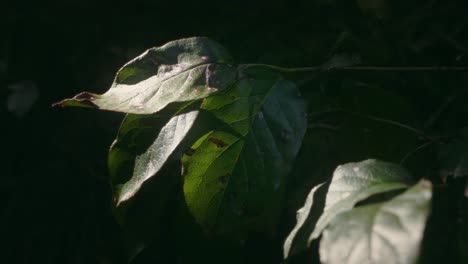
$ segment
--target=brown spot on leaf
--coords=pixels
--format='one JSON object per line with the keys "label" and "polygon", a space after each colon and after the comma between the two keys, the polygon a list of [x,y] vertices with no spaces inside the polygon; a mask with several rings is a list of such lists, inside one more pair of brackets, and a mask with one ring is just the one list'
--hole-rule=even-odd
{"label": "brown spot on leaf", "polygon": [[209,138],[209,141],[215,144],[217,147],[222,148],[227,146],[227,142],[226,144],[223,140],[215,138]]}

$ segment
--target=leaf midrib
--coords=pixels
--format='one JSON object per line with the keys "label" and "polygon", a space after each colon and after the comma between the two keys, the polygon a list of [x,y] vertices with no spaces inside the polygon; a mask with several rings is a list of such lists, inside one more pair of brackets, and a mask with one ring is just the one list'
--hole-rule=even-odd
{"label": "leaf midrib", "polygon": [[[181,74],[183,74],[194,69],[202,66],[206,66],[218,64],[223,65],[227,65],[227,63],[211,62],[208,63],[204,62],[205,63],[201,63],[193,65],[186,69],[166,78],[159,81],[155,84],[160,84],[157,89],[159,91],[161,86],[166,82],[171,79]],[[131,100],[153,87],[152,84],[141,91],[123,101],[119,102],[118,106],[119,106]],[[157,74],[139,82],[138,83],[142,82],[149,79],[153,77],[157,77],[158,74]],[[136,84],[129,85],[119,83],[118,85],[121,85],[132,86]],[[111,88],[115,89],[119,89],[114,86]],[[180,63],[178,64],[172,64],[175,65],[180,65]],[[110,89],[108,92],[111,91]],[[101,95],[98,96],[101,97]]]}

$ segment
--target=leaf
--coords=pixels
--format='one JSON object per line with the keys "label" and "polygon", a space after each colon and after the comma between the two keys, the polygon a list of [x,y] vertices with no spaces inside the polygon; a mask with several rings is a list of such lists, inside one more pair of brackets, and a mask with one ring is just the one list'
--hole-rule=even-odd
{"label": "leaf", "polygon": [[174,116],[169,121],[160,131],[156,139],[143,154],[136,157],[132,178],[120,187],[116,195],[116,201],[117,205],[135,195],[145,181],[156,174],[162,167],[169,157],[183,140],[193,125],[198,115],[199,111],[194,110],[186,113],[181,113]]}
{"label": "leaf", "polygon": [[375,194],[386,192],[407,187],[407,183],[411,182],[411,178],[407,171],[402,167],[398,165],[372,159],[357,163],[349,163],[344,165],[338,166],[334,173],[326,198],[324,212],[318,221],[314,231],[310,236],[309,241],[318,237],[323,229],[335,215],[341,212],[351,209],[356,203],[365,199]]}
{"label": "leaf", "polygon": [[129,259],[131,259],[149,246],[157,242],[162,241],[167,242],[164,238],[167,231],[168,214],[172,213],[173,209],[176,205],[173,200],[174,194],[180,190],[179,164],[175,163],[170,163],[165,165],[163,171],[158,172],[158,177],[154,177],[145,182],[141,189],[128,201],[124,202],[117,207],[113,206],[113,213],[120,226],[120,232],[124,238],[121,241],[125,247]]}
{"label": "leaf", "polygon": [[418,258],[420,246],[427,218],[429,214],[432,194],[430,182],[423,180],[402,194],[386,202],[358,207],[350,211],[339,214],[329,225],[325,230],[320,245],[320,256],[321,262],[331,264],[340,263],[394,263],[403,264],[416,263]]}
{"label": "leaf", "polygon": [[131,178],[133,171],[134,162],[136,157],[144,153],[148,148],[156,139],[161,129],[170,119],[175,112],[176,111],[171,109],[158,114],[146,115],[127,114],[121,124],[116,138],[110,148],[108,158],[108,165],[111,181],[113,185],[123,184]]}
{"label": "leaf", "polygon": [[221,45],[207,38],[195,37],[170,42],[161,47],[151,48],[122,67],[118,72],[110,89],[102,95],[87,92],[81,93],[71,99],[67,99],[56,104],[62,106],[94,107],[106,110],[139,114],[148,114],[158,112],[170,103],[189,101],[204,98],[211,94],[228,87],[236,78],[236,68],[229,64],[233,62],[230,56]]}
{"label": "leaf", "polygon": [[122,123],[119,129],[118,134],[109,151],[108,163],[111,179],[114,189],[114,199],[118,204],[134,195],[145,181],[156,174],[181,143],[188,133],[196,119],[199,120],[199,104],[190,103],[184,103],[174,104],[159,113],[150,115],[145,115],[127,114]]}
{"label": "leaf", "polygon": [[296,86],[290,82],[282,79],[280,75],[267,68],[257,67],[253,68],[239,68],[241,78],[237,83],[223,93],[206,99],[202,104],[202,108],[214,114],[217,118],[230,126],[232,131],[214,130],[198,140],[192,147],[192,152],[183,156],[184,178],[184,192],[187,205],[197,221],[205,230],[215,233],[235,233],[240,236],[246,229],[251,228],[267,232],[271,231],[277,220],[281,205],[286,176],[289,172],[301,144],[306,127],[305,104],[299,96]]}
{"label": "leaf", "polygon": [[[316,205],[310,206],[310,197],[314,196],[316,188],[312,189],[305,206],[298,211],[298,222],[292,233],[288,237],[284,246],[284,256],[286,257],[305,249],[314,240],[319,237],[327,225],[340,213],[350,210],[359,202],[373,195],[394,190],[405,188],[411,180],[410,176],[404,168],[398,165],[386,162],[371,159],[355,163],[349,163],[338,166],[335,170],[326,195],[324,209],[318,221],[314,214],[309,213]],[[307,219],[303,220],[304,215],[307,215]],[[302,234],[304,231],[306,235]]]}
{"label": "leaf", "polygon": [[164,125],[170,123],[170,120],[174,120],[174,116],[178,116],[192,112],[198,105],[173,105],[159,113],[150,115],[142,115],[128,114],[122,122],[116,139],[109,150],[108,165],[110,173],[114,199],[118,204],[113,206],[113,214],[120,226],[121,231],[125,241],[128,257],[131,258],[150,243],[165,232],[160,227],[166,216],[165,211],[180,183],[178,163],[170,162],[176,153],[172,153],[171,158],[166,159],[163,170],[156,173],[157,177],[149,178],[141,182],[141,186],[130,199],[124,202],[118,200],[122,191],[122,186],[144,175],[134,175],[135,160],[140,156],[148,155],[148,151],[154,143],[161,139],[159,135]]}
{"label": "leaf", "polygon": [[[310,229],[306,231],[305,228],[305,222],[310,218],[314,218],[314,220],[309,220],[309,222],[315,222],[320,215],[319,211],[323,209],[316,205],[319,202],[317,201],[321,196],[325,196],[327,190],[324,185],[324,182],[314,187],[310,192],[303,207],[296,212],[297,224],[286,239],[284,244],[283,253],[285,258],[292,254],[297,253],[293,249],[294,240],[299,241],[307,241],[309,236],[309,232],[313,232],[313,225],[307,225]],[[316,206],[312,207],[314,205]]]}

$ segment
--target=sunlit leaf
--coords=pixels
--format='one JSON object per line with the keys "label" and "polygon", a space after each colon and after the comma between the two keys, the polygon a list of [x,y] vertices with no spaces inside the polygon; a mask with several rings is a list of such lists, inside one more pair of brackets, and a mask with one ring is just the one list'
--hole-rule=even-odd
{"label": "sunlit leaf", "polygon": [[381,161],[373,160],[367,160],[359,163],[349,163],[338,167],[335,171],[327,193],[324,211],[309,239],[312,240],[318,237],[323,229],[334,216],[343,211],[351,209],[356,203],[365,199],[375,194],[403,188],[407,187],[407,183],[411,182],[411,177],[405,169],[398,165]]}
{"label": "sunlit leaf", "polygon": [[140,114],[148,114],[158,112],[170,103],[189,101],[206,97],[229,86],[236,78],[236,68],[230,64],[232,59],[225,49],[217,43],[207,38],[196,37],[172,41],[160,47],[150,49],[129,62],[119,70],[110,89],[105,93],[101,95],[85,92],[79,94],[71,99],[67,99],[56,104],[63,106],[95,107],[106,110]]}
{"label": "sunlit leaf", "polygon": [[117,204],[130,198],[138,191],[143,183],[159,171],[173,152],[183,140],[193,125],[198,115],[198,111],[195,110],[190,112],[176,115],[161,129],[156,139],[147,150],[146,152],[136,158],[135,165],[132,178],[122,186],[118,192],[116,199]]}
{"label": "sunlit leaf", "polygon": [[270,231],[278,220],[286,177],[290,170],[294,159],[300,147],[306,126],[305,106],[294,84],[282,79],[280,75],[266,68],[258,67],[247,69],[240,69],[240,79],[232,88],[221,94],[206,99],[202,107],[230,126],[231,131],[212,131],[195,143],[183,159],[184,169],[184,190],[186,203],[195,218],[206,230],[218,233],[233,232],[237,229],[245,231],[247,226],[264,231]]}
{"label": "sunlit leaf", "polygon": [[111,182],[114,186],[123,184],[131,178],[136,157],[143,154],[158,136],[159,132],[166,122],[168,122],[175,111],[168,111],[167,115],[165,114],[142,115],[128,114],[123,120],[118,132],[117,136],[109,150],[108,161],[108,166],[110,174],[110,178]]}
{"label": "sunlit leaf", "polygon": [[[316,206],[319,206],[314,204],[310,205],[310,200],[317,188],[313,188],[304,207],[299,210],[297,225],[287,239],[284,248],[285,257],[305,249],[313,240],[317,239],[328,224],[340,213],[350,210],[359,202],[373,195],[394,190],[405,188],[411,181],[411,177],[405,169],[398,165],[386,162],[375,160],[366,160],[361,162],[344,164],[337,167],[333,174],[325,199],[323,212],[317,221],[316,215],[309,212]],[[304,215],[307,215],[307,219],[303,221]],[[308,233],[305,235],[301,232]]]}
{"label": "sunlit leaf", "polygon": [[297,221],[296,225],[289,235],[286,239],[284,245],[283,254],[285,258],[297,252],[298,249],[304,249],[302,248],[293,246],[295,241],[307,241],[311,231],[313,231],[314,225],[306,225],[306,221],[315,223],[318,219],[323,208],[319,208],[318,203],[318,199],[325,196],[327,190],[323,183],[314,187],[310,192],[303,207],[297,211],[297,216],[296,214]]}
{"label": "sunlit leaf", "polygon": [[432,194],[430,181],[423,181],[387,202],[362,206],[356,208],[338,215],[323,232],[323,237],[320,243],[320,258],[323,263],[335,264],[348,263],[352,264],[373,263],[404,264],[417,263],[425,225],[429,214]]}

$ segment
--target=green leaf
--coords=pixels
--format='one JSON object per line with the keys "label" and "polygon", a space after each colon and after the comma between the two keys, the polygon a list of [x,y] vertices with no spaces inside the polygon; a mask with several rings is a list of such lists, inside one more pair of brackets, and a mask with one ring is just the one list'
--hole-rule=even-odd
{"label": "green leaf", "polygon": [[419,255],[420,246],[424,231],[427,218],[429,214],[432,194],[430,182],[426,181],[421,182],[387,202],[357,207],[350,211],[339,214],[329,225],[325,230],[320,245],[320,258],[322,263],[337,264],[346,263],[355,264],[368,263],[392,263],[405,264],[416,263]]}
{"label": "green leaf", "polygon": [[56,104],[62,106],[70,106],[93,107],[114,111],[141,114],[148,114],[158,112],[170,103],[189,101],[204,98],[229,86],[236,78],[236,68],[229,64],[233,62],[230,56],[221,45],[207,38],[195,37],[170,42],[160,47],[150,49],[126,64],[119,70],[110,89],[102,95],[87,92],[81,93],[71,99],[67,99]]}
{"label": "green leaf", "polygon": [[297,253],[298,247],[293,246],[295,241],[307,241],[310,233],[313,231],[314,226],[309,224],[307,226],[306,221],[315,223],[320,215],[321,211],[319,210],[324,209],[316,205],[321,196],[325,196],[327,190],[324,185],[324,182],[314,187],[310,192],[303,207],[296,212],[297,224],[288,236],[285,241],[283,250],[283,254],[285,258],[293,254]]}
{"label": "green leaf", "polygon": [[188,103],[184,105],[174,105],[166,109],[161,113],[150,115],[139,115],[131,114],[127,115],[121,125],[116,139],[110,148],[108,162],[111,176],[111,180],[114,187],[114,199],[117,205],[135,195],[135,194],[148,179],[157,174],[176,149],[186,137],[188,133],[191,129],[195,121],[199,119],[199,104]]}
{"label": "green leaf", "polygon": [[173,209],[176,205],[173,200],[175,195],[180,189],[180,182],[179,164],[173,162],[165,165],[163,170],[158,173],[158,177],[154,177],[148,180],[135,195],[134,197],[118,206],[113,206],[113,213],[120,226],[120,230],[123,238],[120,242],[126,249],[128,259],[131,259],[149,246],[162,241],[167,242],[164,237],[167,230],[168,214],[173,213]]}
{"label": "green leaf", "polygon": [[[312,241],[319,237],[327,225],[340,213],[350,210],[359,202],[373,195],[407,187],[409,182],[411,182],[411,178],[407,171],[402,167],[398,165],[373,159],[355,163],[349,163],[338,166],[334,172],[326,195],[324,208],[322,213],[317,221],[316,214],[311,214],[311,210],[318,205],[313,204],[311,200],[317,190],[316,188],[312,189],[306,201],[305,206],[298,211],[298,221],[296,226],[286,240],[284,247],[284,256],[287,257],[307,248]],[[304,221],[305,214],[308,218]],[[307,233],[304,236],[303,232]]]}
{"label": "green leaf", "polygon": [[189,111],[191,112],[175,115],[161,130],[156,139],[147,150],[146,152],[136,158],[135,165],[132,178],[123,185],[118,192],[116,198],[117,205],[135,195],[145,181],[156,174],[162,167],[170,156],[186,136],[197,118],[199,111]]}
{"label": "green leaf", "polygon": [[[125,238],[124,243],[129,258],[136,254],[162,233],[160,226],[164,221],[165,214],[164,210],[174,194],[175,188],[181,183],[177,173],[177,164],[164,164],[165,170],[157,172],[157,177],[146,179],[131,199],[125,202],[119,200],[123,186],[138,175],[133,175],[137,157],[148,155],[148,150],[157,139],[164,125],[176,116],[184,113],[179,111],[182,106],[174,105],[157,114],[143,115],[127,114],[121,125],[116,139],[109,150],[108,165],[110,173],[114,199],[120,206],[113,206],[113,214],[120,226],[122,234]],[[185,114],[194,110],[189,107],[184,107]]]}
{"label": "green leaf", "polygon": [[344,211],[350,210],[356,203],[365,199],[375,194],[386,192],[407,187],[409,182],[411,182],[411,178],[407,171],[401,166],[394,164],[376,160],[364,160],[366,161],[355,163],[348,163],[337,167],[334,173],[326,198],[324,212],[318,221],[314,231],[309,238],[309,242],[317,238],[328,223],[338,214]]}
{"label": "green leaf", "polygon": [[108,166],[110,177],[110,181],[114,190],[114,200],[117,200],[116,193],[122,184],[130,180],[133,173],[133,168],[135,164],[135,160],[137,156],[142,155],[156,138],[161,128],[165,123],[169,121],[171,116],[157,114],[149,115],[140,115],[128,114],[124,119],[120,127],[116,138],[110,148],[108,156]]}
{"label": "green leaf", "polygon": [[232,87],[223,93],[206,99],[202,104],[202,108],[214,114],[217,118],[230,126],[230,131],[214,130],[198,140],[183,158],[184,174],[184,192],[187,205],[197,221],[205,230],[215,233],[235,233],[240,236],[249,228],[269,232],[276,223],[280,211],[286,177],[290,170],[295,157],[300,147],[306,127],[305,106],[294,84],[282,79],[280,75],[266,67],[239,68],[239,81]]}

